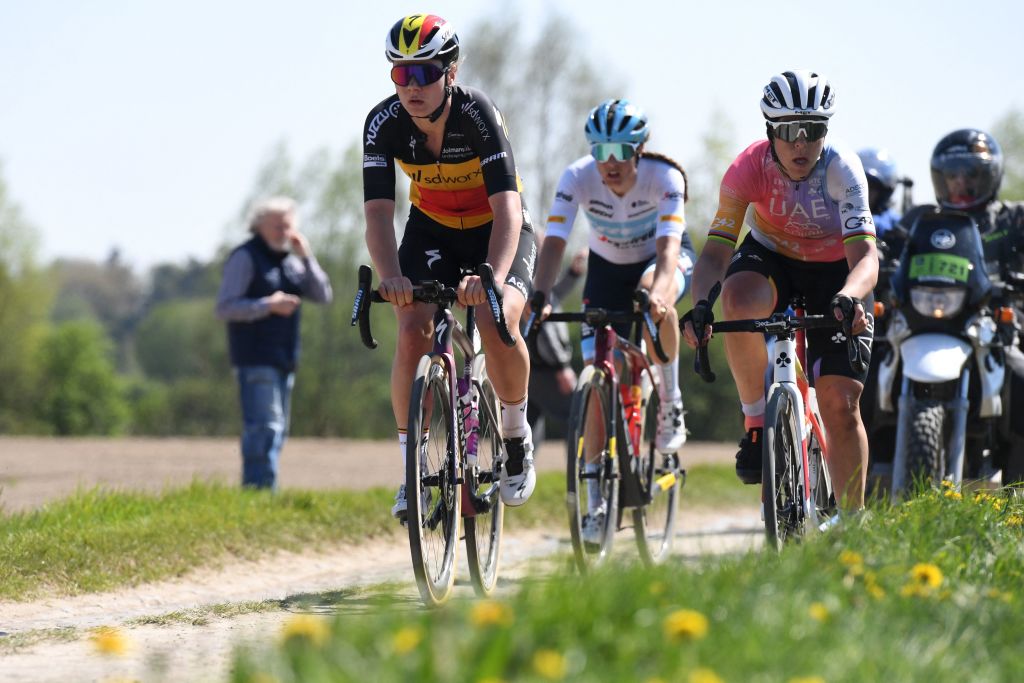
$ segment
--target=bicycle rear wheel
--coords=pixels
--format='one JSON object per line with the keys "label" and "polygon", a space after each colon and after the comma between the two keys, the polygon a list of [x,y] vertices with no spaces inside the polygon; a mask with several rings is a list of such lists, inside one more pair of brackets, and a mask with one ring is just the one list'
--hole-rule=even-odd
{"label": "bicycle rear wheel", "polygon": [[473,375],[476,379],[473,389],[477,396],[479,421],[476,442],[476,464],[468,463],[463,485],[469,494],[467,503],[475,506],[476,514],[464,516],[467,556],[472,581],[477,595],[486,596],[492,594],[497,581],[503,523],[504,507],[498,491],[498,472],[501,460],[502,446],[497,396],[486,374],[483,356],[478,356],[474,364]]}
{"label": "bicycle rear wheel", "polygon": [[409,438],[406,455],[407,524],[414,572],[423,601],[429,606],[439,605],[449,598],[453,585],[460,509],[460,493],[457,481],[457,453],[448,373],[441,357],[430,355],[421,360],[415,377],[411,394],[408,428]]}
{"label": "bicycle rear wheel", "polygon": [[677,454],[664,455],[655,449],[659,403],[656,388],[646,383],[643,401],[642,451],[638,463],[639,469],[638,474],[641,496],[648,502],[644,505],[633,509],[634,532],[641,558],[647,564],[656,564],[664,560],[671,551],[683,475],[680,469]]}
{"label": "bicycle rear wheel", "polygon": [[[610,554],[618,517],[618,476],[614,441],[610,440],[607,431],[611,408],[610,385],[604,372],[596,370],[593,365],[585,367],[582,372],[572,399],[567,444],[567,502],[571,540],[576,565],[581,573],[603,562]],[[593,525],[595,531],[592,537],[597,542],[589,542],[584,539],[584,524]],[[591,466],[588,471],[588,455]]]}
{"label": "bicycle rear wheel", "polygon": [[816,524],[824,523],[838,512],[837,503],[828,467],[820,443],[812,431],[808,448],[808,458],[809,476],[811,487],[811,499],[814,505],[815,518],[811,521]]}
{"label": "bicycle rear wheel", "polygon": [[762,496],[766,540],[769,546],[780,550],[785,542],[799,532],[803,522],[799,493],[803,483],[799,479],[800,475],[801,445],[797,423],[796,406],[791,395],[786,390],[778,390],[773,393],[765,413],[765,436],[763,449]]}

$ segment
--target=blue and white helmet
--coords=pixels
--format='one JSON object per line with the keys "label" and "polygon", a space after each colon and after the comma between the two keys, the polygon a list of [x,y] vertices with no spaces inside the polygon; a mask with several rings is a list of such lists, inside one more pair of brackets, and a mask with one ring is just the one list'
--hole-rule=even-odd
{"label": "blue and white helmet", "polygon": [[823,75],[807,70],[793,70],[774,75],[770,82],[765,86],[760,104],[763,115],[767,119],[773,120],[785,117],[798,116],[809,119],[828,120],[835,111],[835,92],[827,79]]}
{"label": "blue and white helmet", "polygon": [[858,155],[862,163],[866,175],[869,179],[873,178],[887,190],[891,192],[895,190],[899,179],[897,167],[886,149],[865,148],[859,151]]}
{"label": "blue and white helmet", "polygon": [[603,102],[590,112],[585,128],[586,139],[591,145],[608,142],[625,143],[636,145],[644,143],[650,136],[647,117],[640,108],[626,100],[620,99],[611,99]]}

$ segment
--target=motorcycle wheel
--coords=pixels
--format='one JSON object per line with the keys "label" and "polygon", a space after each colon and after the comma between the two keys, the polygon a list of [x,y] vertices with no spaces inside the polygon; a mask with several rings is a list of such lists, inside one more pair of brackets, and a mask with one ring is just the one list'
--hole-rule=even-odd
{"label": "motorcycle wheel", "polygon": [[906,474],[906,485],[923,484],[938,485],[944,476],[946,459],[946,443],[944,435],[945,409],[940,401],[914,401],[911,415],[909,436],[907,445]]}

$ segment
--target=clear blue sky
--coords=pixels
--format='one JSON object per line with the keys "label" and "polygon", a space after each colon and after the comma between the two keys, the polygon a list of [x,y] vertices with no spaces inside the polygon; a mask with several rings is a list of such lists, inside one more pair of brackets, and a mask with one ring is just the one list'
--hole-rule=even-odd
{"label": "clear blue sky", "polygon": [[[257,169],[275,143],[284,139],[299,158],[323,145],[341,149],[357,139],[367,110],[392,91],[382,50],[385,31],[405,13],[436,12],[457,24],[468,59],[472,59],[474,37],[466,30],[483,17],[520,16],[528,28],[544,19],[542,0],[497,3],[439,0],[431,4],[342,0],[158,2],[39,0],[3,3],[0,14],[0,155],[10,192],[42,234],[42,256],[104,257],[114,245],[138,267],[194,256],[207,259],[220,243],[241,237],[224,232],[250,188]],[[736,152],[764,133],[757,102],[762,86],[775,71],[804,67],[827,73],[837,89],[837,113],[830,132],[855,147],[884,145],[917,182],[916,197],[931,196],[926,164],[933,144],[948,131],[968,125],[987,127],[1012,107],[1024,108],[1024,78],[1019,44],[1024,15],[1021,3],[1012,1],[861,2],[674,2],[569,0],[555,3],[578,27],[570,37],[599,62],[609,62],[628,83],[626,95],[646,108],[652,117],[653,146],[685,162],[699,153],[700,135],[710,127],[716,106],[734,123]]]}

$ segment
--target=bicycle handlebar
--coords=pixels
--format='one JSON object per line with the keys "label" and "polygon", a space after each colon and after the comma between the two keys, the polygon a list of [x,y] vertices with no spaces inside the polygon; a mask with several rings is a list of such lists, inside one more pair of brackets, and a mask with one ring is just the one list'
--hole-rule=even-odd
{"label": "bicycle handlebar", "polygon": [[[781,313],[776,313],[767,318],[735,320],[716,322],[711,321],[713,333],[751,332],[775,335],[786,335],[801,329],[836,328],[844,328],[844,322],[827,315],[807,315],[798,317]],[[706,382],[714,382],[716,377],[711,369],[707,344],[702,342],[703,330],[700,331],[694,365],[695,372]],[[849,366],[856,371],[863,372],[864,366],[863,355],[856,336],[846,331]],[[721,290],[720,283],[716,283],[708,295],[708,310],[713,305]],[[680,321],[681,327],[685,321]]]}
{"label": "bicycle handlebar", "polygon": [[[369,266],[360,264],[358,272],[358,286],[352,311],[351,326],[359,325],[362,342],[367,348],[374,349],[379,345],[372,335],[370,326],[369,309],[371,303],[382,303],[387,301],[378,291],[371,288],[372,272]],[[509,332],[502,307],[503,299],[502,294],[497,290],[491,266],[483,262],[477,269],[483,283],[492,315],[496,319],[498,335],[507,346],[514,346],[517,338]],[[413,288],[413,299],[420,302],[450,307],[457,301],[457,290],[435,280],[422,282]]]}
{"label": "bicycle handlebar", "polygon": [[661,343],[657,325],[649,313],[650,304],[648,292],[642,288],[635,291],[633,297],[636,304],[634,311],[613,311],[601,308],[592,308],[579,312],[554,312],[542,319],[540,315],[546,304],[545,292],[535,291],[531,300],[531,313],[526,326],[526,335],[528,342],[534,340],[536,333],[544,322],[584,322],[596,328],[607,324],[644,322],[653,343],[655,355],[663,363],[668,363],[669,359]]}

